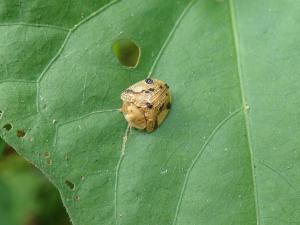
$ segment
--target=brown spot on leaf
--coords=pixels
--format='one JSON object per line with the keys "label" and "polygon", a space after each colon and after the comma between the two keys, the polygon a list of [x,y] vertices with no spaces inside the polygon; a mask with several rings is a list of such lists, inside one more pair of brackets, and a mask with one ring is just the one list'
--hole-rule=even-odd
{"label": "brown spot on leaf", "polygon": [[69,180],[65,180],[65,184],[69,189],[73,191],[75,188],[75,184]]}
{"label": "brown spot on leaf", "polygon": [[17,136],[17,137],[21,138],[25,136],[26,134],[24,130],[17,130],[16,134]]}

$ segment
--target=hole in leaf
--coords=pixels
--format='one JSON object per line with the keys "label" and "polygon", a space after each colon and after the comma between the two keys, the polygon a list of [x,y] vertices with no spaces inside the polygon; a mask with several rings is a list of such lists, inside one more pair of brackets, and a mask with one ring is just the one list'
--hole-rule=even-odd
{"label": "hole in leaf", "polygon": [[26,134],[24,130],[17,130],[17,134],[16,132],[17,137],[21,138],[25,136],[25,134]]}
{"label": "hole in leaf", "polygon": [[138,65],[141,52],[140,48],[138,47],[136,43],[129,39],[121,39],[116,41],[115,41],[112,47],[113,52],[118,59],[121,64],[128,67],[133,68],[134,68]]}
{"label": "hole in leaf", "polygon": [[47,158],[46,161],[48,165],[52,165],[52,159],[51,158]]}
{"label": "hole in leaf", "polygon": [[65,184],[70,190],[74,190],[75,188],[75,184],[72,182],[68,180],[65,180]]}
{"label": "hole in leaf", "polygon": [[2,118],[3,112],[4,111],[0,110],[0,120]]}
{"label": "hole in leaf", "polygon": [[12,125],[9,123],[8,123],[4,125],[3,128],[4,129],[7,131],[10,131],[12,129]]}
{"label": "hole in leaf", "polygon": [[46,151],[44,153],[44,157],[46,158],[50,158],[51,155],[50,152]]}

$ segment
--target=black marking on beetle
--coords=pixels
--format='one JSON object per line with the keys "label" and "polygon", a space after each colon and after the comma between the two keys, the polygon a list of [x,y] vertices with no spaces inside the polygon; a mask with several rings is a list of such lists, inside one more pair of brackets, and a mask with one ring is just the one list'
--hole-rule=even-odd
{"label": "black marking on beetle", "polygon": [[161,85],[158,87],[161,89],[163,89],[163,86]]}
{"label": "black marking on beetle", "polygon": [[149,88],[148,90],[152,92],[156,89],[153,88]]}
{"label": "black marking on beetle", "polygon": [[149,78],[148,78],[144,80],[146,81],[145,82],[148,84],[153,84],[153,80]]}
{"label": "black marking on beetle", "polygon": [[165,87],[169,89],[169,85],[166,83],[165,82]]}
{"label": "black marking on beetle", "polygon": [[169,101],[166,107],[167,109],[171,109],[171,103]]}
{"label": "black marking on beetle", "polygon": [[134,91],[130,89],[126,89],[125,92],[128,93],[136,93]]}
{"label": "black marking on beetle", "polygon": [[164,104],[162,104],[159,109],[159,112],[162,112],[164,107]]}
{"label": "black marking on beetle", "polygon": [[146,102],[147,108],[151,109],[153,106],[151,103],[147,102],[147,104]]}
{"label": "black marking on beetle", "polygon": [[146,90],[145,93],[150,93],[150,92]]}
{"label": "black marking on beetle", "polygon": [[167,93],[164,95],[168,96],[168,93]]}
{"label": "black marking on beetle", "polygon": [[139,94],[145,92],[146,93],[150,93],[148,91],[144,90],[142,90],[138,92],[136,92],[130,89],[126,89],[125,92],[128,93]]}

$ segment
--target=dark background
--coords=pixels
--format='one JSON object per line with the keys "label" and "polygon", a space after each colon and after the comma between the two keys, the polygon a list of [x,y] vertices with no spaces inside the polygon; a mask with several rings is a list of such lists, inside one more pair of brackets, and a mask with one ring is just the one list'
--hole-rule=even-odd
{"label": "dark background", "polygon": [[46,178],[41,172],[28,162],[17,154],[14,149],[9,146],[0,138],[0,225],[71,225],[69,218],[63,205],[58,192],[55,188]]}

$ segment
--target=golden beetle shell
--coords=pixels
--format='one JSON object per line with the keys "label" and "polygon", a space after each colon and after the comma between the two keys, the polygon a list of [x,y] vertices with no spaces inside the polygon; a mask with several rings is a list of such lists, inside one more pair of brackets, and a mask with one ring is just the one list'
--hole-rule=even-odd
{"label": "golden beetle shell", "polygon": [[122,92],[121,97],[123,104],[120,110],[129,124],[129,126],[139,129],[144,129],[148,132],[152,132],[163,122],[167,115],[171,107],[171,97],[168,85],[164,82],[160,80],[147,78],[132,85]]}

